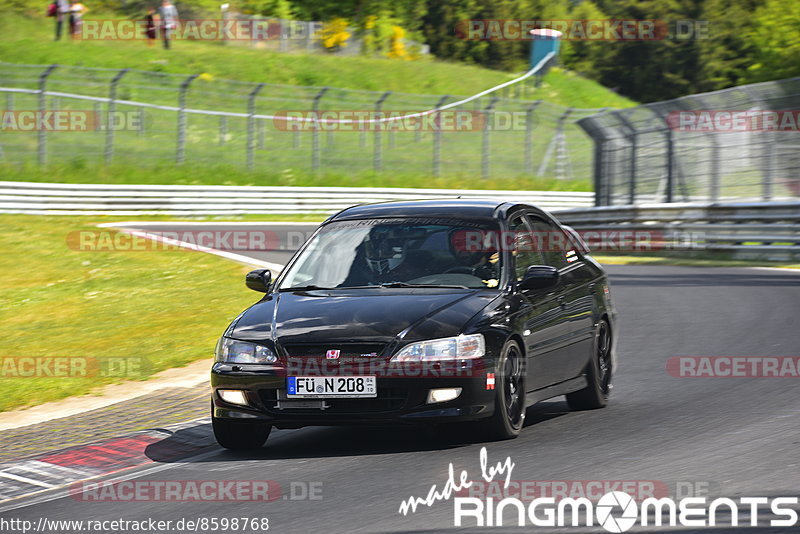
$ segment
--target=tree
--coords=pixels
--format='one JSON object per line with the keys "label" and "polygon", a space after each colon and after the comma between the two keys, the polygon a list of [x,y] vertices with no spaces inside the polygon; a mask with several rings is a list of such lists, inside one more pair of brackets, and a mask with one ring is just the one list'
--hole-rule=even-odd
{"label": "tree", "polygon": [[752,29],[747,33],[746,38],[751,54],[751,62],[744,75],[746,81],[753,82],[786,78],[800,76],[800,3],[775,0],[767,0],[765,4],[756,10]]}

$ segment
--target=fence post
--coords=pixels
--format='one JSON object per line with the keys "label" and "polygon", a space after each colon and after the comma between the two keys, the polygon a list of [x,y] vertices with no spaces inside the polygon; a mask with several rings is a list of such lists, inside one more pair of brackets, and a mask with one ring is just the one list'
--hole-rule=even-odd
{"label": "fence post", "polygon": [[186,101],[186,95],[189,85],[199,75],[195,74],[186,78],[181,84],[179,88],[179,101],[178,124],[177,138],[176,157],[176,163],[181,164],[185,161],[185,141],[186,119],[185,113]]}
{"label": "fence post", "polygon": [[[375,122],[374,141],[374,148],[373,167],[375,172],[380,172],[382,169],[382,125],[385,123],[379,122]],[[381,110],[383,102],[391,95],[392,91],[387,91],[375,102],[375,119],[379,119],[382,118],[382,114]]]}
{"label": "fence post", "polygon": [[595,140],[594,155],[594,178],[595,200],[595,206],[598,207],[606,205],[609,205],[605,183],[604,167],[605,163],[604,158],[604,146],[605,142],[598,139]]}
{"label": "fence post", "polygon": [[487,179],[489,178],[490,163],[490,141],[491,119],[494,111],[494,107],[499,99],[498,97],[493,97],[487,106],[484,111],[486,113],[482,135],[482,178]]}
{"label": "fence post", "polygon": [[[763,158],[760,165],[762,169],[762,196],[763,200],[771,200],[773,195],[773,188],[775,145],[775,138],[767,132],[763,132],[766,137],[766,141],[762,141]],[[769,108],[764,106],[764,101],[755,88],[751,86],[743,86],[741,89],[745,92],[751,101],[751,106],[758,110],[764,110]]]}
{"label": "fence post", "polygon": [[329,88],[327,87],[323,87],[314,98],[312,106],[313,116],[315,120],[312,132],[312,170],[315,175],[319,171],[320,165],[319,120],[318,121],[319,109],[319,103]]}
{"label": "fence post", "polygon": [[626,137],[630,137],[631,151],[629,163],[629,172],[630,176],[629,181],[629,204],[635,204],[636,192],[636,176],[638,171],[637,167],[638,147],[638,138],[635,126],[619,111],[613,112],[628,133]]}
{"label": "fence post", "polygon": [[761,143],[765,151],[765,160],[762,190],[762,194],[763,200],[768,201],[772,200],[773,194],[773,182],[775,162],[775,146],[777,139],[775,134],[768,132],[764,132],[765,140]]}
{"label": "fence post", "polygon": [[130,69],[123,69],[114,76],[110,83],[109,90],[109,100],[107,108],[106,133],[104,157],[106,165],[111,164],[113,157],[114,129],[114,117],[118,83],[121,79]]}
{"label": "fence post", "polygon": [[541,104],[542,100],[537,100],[526,109],[526,125],[524,145],[524,170],[526,174],[531,174],[533,170],[532,141],[533,121],[533,114],[536,108]]}
{"label": "fence post", "polygon": [[[46,83],[47,79],[53,71],[59,65],[50,65],[38,78],[39,88],[38,103],[40,116],[44,116],[47,107],[45,91],[46,91]],[[40,128],[38,134],[38,163],[40,166],[46,164],[47,156],[47,142],[46,131],[44,128]]]}
{"label": "fence post", "polygon": [[11,111],[13,111],[14,107],[14,94],[12,93],[7,93],[6,96],[6,110]]}
{"label": "fence post", "polygon": [[248,106],[246,156],[246,164],[248,170],[252,170],[254,166],[255,134],[255,99],[260,90],[266,85],[264,83],[260,83],[248,94]]}
{"label": "fence post", "polygon": [[[438,115],[438,112],[434,112],[434,115],[432,123],[434,128],[433,135],[433,168],[432,172],[435,177],[439,177],[441,169],[441,133],[440,126],[441,120]],[[437,103],[435,109],[437,110],[442,107],[450,95],[443,95]]]}
{"label": "fence post", "polygon": [[671,128],[667,127],[666,129],[667,143],[667,150],[666,154],[667,164],[667,180],[665,198],[666,203],[673,203],[674,183],[674,143],[673,132]]}

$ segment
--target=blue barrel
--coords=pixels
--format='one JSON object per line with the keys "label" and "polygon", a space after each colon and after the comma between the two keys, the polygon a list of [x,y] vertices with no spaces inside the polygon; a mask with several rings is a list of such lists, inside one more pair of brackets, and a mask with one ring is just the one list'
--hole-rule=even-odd
{"label": "blue barrel", "polygon": [[530,54],[530,65],[532,69],[535,66],[551,52],[558,54],[560,43],[561,32],[550,29],[535,29],[530,31],[532,38],[532,44]]}

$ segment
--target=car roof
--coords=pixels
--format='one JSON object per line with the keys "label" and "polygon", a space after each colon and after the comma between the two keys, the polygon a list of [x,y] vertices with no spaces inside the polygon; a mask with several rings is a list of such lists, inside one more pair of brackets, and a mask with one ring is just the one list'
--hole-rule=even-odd
{"label": "car roof", "polygon": [[406,200],[374,203],[355,206],[346,209],[330,217],[326,222],[346,220],[394,217],[455,217],[460,219],[481,218],[494,218],[499,208],[513,205],[504,200],[494,199],[427,199],[425,200]]}

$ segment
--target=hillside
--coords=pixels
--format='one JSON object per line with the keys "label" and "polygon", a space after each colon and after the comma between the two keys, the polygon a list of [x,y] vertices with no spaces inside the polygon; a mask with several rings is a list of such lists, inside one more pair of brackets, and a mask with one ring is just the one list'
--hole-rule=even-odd
{"label": "hillside", "polygon": [[[0,59],[5,62],[35,64],[54,64],[112,68],[129,68],[170,73],[206,73],[217,78],[295,85],[327,86],[353,89],[428,94],[467,95],[513,78],[513,74],[467,65],[432,60],[406,61],[361,57],[343,57],[321,54],[293,54],[252,49],[240,46],[225,46],[217,42],[178,41],[170,51],[157,47],[149,48],[144,41],[71,41],[62,37],[60,42],[53,42],[53,20],[42,17],[29,17],[8,13],[0,22],[3,39],[0,43]],[[543,99],[556,104],[585,108],[598,107],[628,107],[635,103],[589,80],[569,72],[554,70],[546,78],[540,88],[526,87],[524,97],[528,99]],[[114,16],[92,12],[85,18],[108,19]]]}

